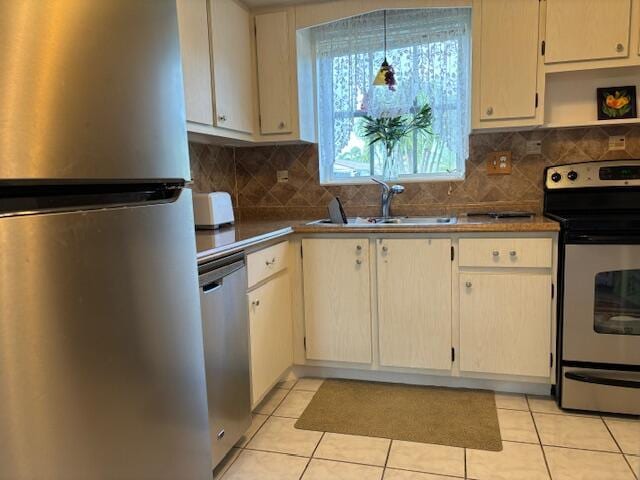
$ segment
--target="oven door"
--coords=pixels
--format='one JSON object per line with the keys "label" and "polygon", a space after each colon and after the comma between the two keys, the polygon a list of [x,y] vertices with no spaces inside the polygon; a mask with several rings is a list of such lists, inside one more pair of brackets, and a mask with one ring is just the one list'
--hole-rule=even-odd
{"label": "oven door", "polygon": [[598,363],[640,366],[640,244],[570,244],[565,246],[564,304],[563,321],[563,360]]}

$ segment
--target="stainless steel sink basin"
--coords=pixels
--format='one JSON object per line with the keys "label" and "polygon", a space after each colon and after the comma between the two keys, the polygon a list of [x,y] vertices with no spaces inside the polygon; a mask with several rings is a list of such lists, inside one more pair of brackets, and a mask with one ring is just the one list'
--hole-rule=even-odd
{"label": "stainless steel sink basin", "polygon": [[[391,217],[387,218],[377,217],[365,219],[363,218],[348,218],[347,222],[347,226],[362,227],[389,226],[389,225],[406,226],[432,225],[453,224],[457,223],[457,217],[403,217],[397,216],[399,217]],[[326,219],[312,222],[309,225],[332,225],[331,221]]]}

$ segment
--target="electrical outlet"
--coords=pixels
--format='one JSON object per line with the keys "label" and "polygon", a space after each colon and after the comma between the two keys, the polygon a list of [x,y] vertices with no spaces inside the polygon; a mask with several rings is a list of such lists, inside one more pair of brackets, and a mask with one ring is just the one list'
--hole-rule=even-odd
{"label": "electrical outlet", "polygon": [[289,175],[288,170],[278,170],[277,173],[277,182],[280,183],[287,183],[289,180]]}
{"label": "electrical outlet", "polygon": [[528,140],[526,143],[526,150],[525,154],[528,155],[540,155],[542,152],[542,142],[539,140]]}
{"label": "electrical outlet", "polygon": [[626,138],[623,134],[619,136],[609,136],[608,150],[618,151],[619,150],[625,150],[626,146]]}
{"label": "electrical outlet", "polygon": [[487,173],[490,175],[494,175],[511,174],[512,168],[512,155],[511,151],[503,151],[499,152],[493,152],[487,156]]}

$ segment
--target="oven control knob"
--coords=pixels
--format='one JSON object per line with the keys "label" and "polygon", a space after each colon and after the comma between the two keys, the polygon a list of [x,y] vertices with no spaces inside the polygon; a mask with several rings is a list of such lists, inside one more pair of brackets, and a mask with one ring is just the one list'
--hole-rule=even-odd
{"label": "oven control knob", "polygon": [[578,178],[578,174],[577,172],[572,170],[573,171],[568,172],[567,174],[567,178],[572,181],[574,181]]}
{"label": "oven control knob", "polygon": [[551,180],[556,183],[560,181],[562,177],[560,173],[556,172],[554,172],[551,176]]}

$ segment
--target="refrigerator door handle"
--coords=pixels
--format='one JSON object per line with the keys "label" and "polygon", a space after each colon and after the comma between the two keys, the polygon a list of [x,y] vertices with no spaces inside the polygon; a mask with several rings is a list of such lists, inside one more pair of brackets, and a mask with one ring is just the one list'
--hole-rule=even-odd
{"label": "refrigerator door handle", "polygon": [[204,294],[208,294],[213,292],[219,289],[223,286],[223,282],[222,280],[218,280],[209,283],[202,286],[202,290]]}
{"label": "refrigerator door handle", "polygon": [[565,378],[581,382],[588,383],[610,386],[613,386],[627,388],[640,388],[640,381],[626,380],[593,375],[589,375],[570,371],[571,372],[565,372]]}

